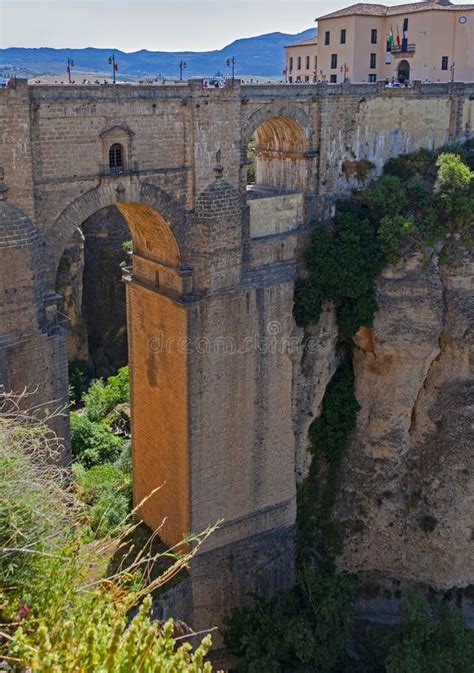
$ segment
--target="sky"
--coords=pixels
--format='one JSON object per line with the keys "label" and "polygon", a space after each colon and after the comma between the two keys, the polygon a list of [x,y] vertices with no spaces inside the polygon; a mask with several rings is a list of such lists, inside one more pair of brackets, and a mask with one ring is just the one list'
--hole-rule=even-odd
{"label": "sky", "polygon": [[[144,49],[170,51],[190,50],[204,51],[222,48],[236,39],[277,31],[295,34],[313,26],[315,17],[354,3],[350,0],[0,0],[0,48],[16,46],[29,47],[81,48],[90,46],[104,48],[113,48],[128,52]],[[385,0],[385,5],[400,4],[400,0]]]}

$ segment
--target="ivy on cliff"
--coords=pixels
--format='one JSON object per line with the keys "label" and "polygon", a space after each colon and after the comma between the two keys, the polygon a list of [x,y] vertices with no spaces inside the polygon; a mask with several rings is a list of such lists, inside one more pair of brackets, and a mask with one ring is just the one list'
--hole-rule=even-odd
{"label": "ivy on cliff", "polygon": [[342,201],[337,206],[332,232],[325,227],[317,227],[305,256],[306,264],[309,274],[308,278],[297,283],[295,294],[295,317],[298,324],[303,325],[319,319],[322,301],[329,298],[335,305],[339,327],[343,335],[350,338],[361,324],[371,324],[376,304],[374,279],[383,267],[383,260],[377,236],[367,208],[351,201]]}
{"label": "ivy on cliff", "polygon": [[337,524],[331,521],[331,515],[336,499],[338,478],[343,455],[350,433],[355,427],[359,406],[354,394],[354,375],[351,365],[347,363],[338,368],[327,388],[323,401],[321,416],[313,421],[309,429],[310,449],[313,457],[307,479],[300,487],[298,495],[298,558],[300,563],[305,562],[315,554],[317,547],[318,555],[327,560],[339,551],[339,533]]}

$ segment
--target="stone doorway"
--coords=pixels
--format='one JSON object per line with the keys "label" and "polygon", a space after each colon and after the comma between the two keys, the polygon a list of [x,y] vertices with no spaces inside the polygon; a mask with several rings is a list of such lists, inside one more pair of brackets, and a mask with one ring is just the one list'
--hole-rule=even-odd
{"label": "stone doorway", "polygon": [[403,60],[399,63],[397,73],[398,71],[398,82],[402,84],[408,84],[410,77],[410,65],[407,60]]}

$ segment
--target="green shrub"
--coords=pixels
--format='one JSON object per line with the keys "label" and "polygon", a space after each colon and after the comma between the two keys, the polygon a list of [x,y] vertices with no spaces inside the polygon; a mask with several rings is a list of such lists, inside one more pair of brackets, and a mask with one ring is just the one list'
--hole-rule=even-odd
{"label": "green shrub", "polygon": [[[211,665],[202,661],[210,648],[209,635],[193,652],[189,644],[182,645],[174,638],[174,622],[158,623],[150,618],[151,599],[147,596],[138,611],[130,612],[144,594],[163,583],[160,577],[147,587],[130,567],[107,581],[99,574],[111,551],[121,545],[123,539],[112,539],[108,552],[103,543],[83,545],[83,511],[76,504],[60,471],[51,462],[52,453],[44,451],[52,442],[51,436],[45,427],[23,413],[4,413],[0,399],[0,619],[2,623],[2,637],[0,641],[0,658],[10,670],[48,673],[109,672],[120,673],[168,671],[175,673],[211,673]],[[96,489],[99,470],[89,479],[92,491]],[[105,483],[112,483],[111,472],[103,469],[102,478]],[[143,561],[151,567],[154,559],[145,551]]]}
{"label": "green shrub", "polygon": [[413,219],[398,215],[391,216],[386,215],[380,219],[379,236],[381,243],[381,249],[386,259],[391,263],[396,263],[399,259],[403,243],[409,234],[413,232],[414,226]]}
{"label": "green shrub", "polygon": [[120,454],[113,465],[131,478],[132,472],[132,465],[131,444],[131,440],[125,440],[122,450]]}
{"label": "green shrub", "polygon": [[357,413],[360,408],[354,394],[354,374],[351,365],[345,364],[338,368],[328,386],[324,397],[320,416],[314,420],[309,429],[310,449],[314,454],[323,454],[330,463],[339,463],[350,432],[356,427]]}
{"label": "green shrub", "polygon": [[[297,288],[295,314],[299,326],[318,321],[323,298],[332,300],[336,308],[338,322],[342,335],[349,339],[362,324],[371,324],[376,307],[375,290],[373,280],[383,266],[379,243],[367,210],[349,201],[338,203],[332,233],[322,226],[315,229],[310,246],[305,256],[310,278]],[[309,298],[302,299],[306,293]]]}
{"label": "green shrub", "polygon": [[439,155],[423,150],[412,154],[392,159],[386,164],[383,175],[354,199],[337,203],[331,230],[324,226],[316,227],[305,256],[308,278],[296,284],[294,314],[297,324],[303,327],[319,320],[323,300],[331,299],[335,307],[341,337],[348,342],[362,325],[371,326],[377,306],[375,288],[375,279],[387,262],[395,264],[408,246],[422,248],[445,237],[449,230],[466,228],[474,223],[474,174],[465,163],[470,153],[466,150],[461,155],[445,152]]}
{"label": "green shrub", "polygon": [[436,153],[423,148],[416,152],[389,159],[384,168],[385,175],[394,175],[405,181],[417,175],[425,176],[432,179],[436,174],[436,169],[435,165]]}
{"label": "green shrub", "polygon": [[80,402],[89,385],[92,378],[92,371],[90,366],[87,362],[80,360],[72,362],[69,366],[69,383],[70,403],[74,406]]}
{"label": "green shrub", "polygon": [[121,461],[119,456],[119,460],[112,464],[95,465],[89,469],[78,463],[73,465],[73,474],[76,494],[80,501],[88,505],[87,514],[87,520],[92,536],[100,538],[113,532],[126,525],[126,519],[132,508],[132,478],[131,471],[125,461]]}
{"label": "green shrub", "polygon": [[77,463],[73,465],[73,474],[80,500],[88,504],[92,504],[106,492],[123,493],[130,501],[131,497],[131,472],[127,472],[123,470],[115,464],[107,464],[97,465],[87,469],[82,465]]}
{"label": "green shrub", "polygon": [[446,211],[456,223],[462,226],[469,225],[474,223],[474,172],[469,169],[458,154],[442,153],[438,158],[436,164],[438,168],[438,178],[437,183],[439,187]]}
{"label": "green shrub", "polygon": [[340,465],[351,431],[355,428],[359,406],[354,394],[354,374],[350,364],[343,364],[338,369],[329,383],[324,396],[320,416],[314,420],[309,429],[310,449],[313,456],[308,475],[298,492],[298,555],[300,563],[314,556],[316,546],[320,555],[329,561],[339,550],[341,531],[337,522],[330,520],[336,498]]}
{"label": "green shrub", "polygon": [[128,367],[124,367],[119,370],[117,375],[109,377],[107,381],[99,380],[95,380],[83,397],[84,406],[85,412],[89,420],[95,422],[104,420],[116,405],[130,400],[129,383],[129,372]]}
{"label": "green shrub", "polygon": [[254,607],[234,610],[225,619],[224,641],[230,652],[245,659],[240,669],[245,673],[279,673],[294,671],[311,671],[315,673],[330,672],[344,656],[344,649],[350,640],[353,617],[352,601],[354,597],[354,582],[349,576],[319,573],[305,569],[299,576],[297,583],[291,591],[281,594],[269,602],[256,598]]}
{"label": "green shrub", "polygon": [[87,416],[74,413],[70,413],[71,440],[72,454],[74,460],[82,464],[86,467],[90,467],[104,463],[109,463],[115,461],[120,455],[124,446],[124,441],[121,437],[113,435],[105,423],[92,422]]}
{"label": "green shrub", "polygon": [[26,427],[12,426],[9,419],[2,418],[2,402],[0,398],[0,587],[6,588],[10,583],[28,582],[45,550],[52,552],[63,545],[70,535],[69,518],[74,509],[71,497],[65,489],[64,475],[50,458],[50,447],[45,426],[33,419]]}
{"label": "green shrub", "polygon": [[93,537],[100,538],[115,532],[116,533],[127,525],[127,517],[130,512],[130,500],[124,493],[109,491],[107,490],[95,501],[89,512],[89,523],[91,532]]}
{"label": "green shrub", "polygon": [[400,625],[395,631],[385,664],[386,673],[472,673],[474,662],[474,632],[467,627],[461,609],[443,605],[432,606],[421,593],[413,593],[401,603],[401,618]]}

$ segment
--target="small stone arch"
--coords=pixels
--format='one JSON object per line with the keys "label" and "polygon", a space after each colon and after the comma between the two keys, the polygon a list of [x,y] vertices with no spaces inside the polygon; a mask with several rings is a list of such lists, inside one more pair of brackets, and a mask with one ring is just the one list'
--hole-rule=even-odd
{"label": "small stone arch", "polygon": [[[273,192],[293,192],[302,193],[307,190],[309,169],[308,160],[311,143],[311,122],[305,112],[288,104],[266,106],[256,111],[247,121],[244,134],[245,145],[242,149],[244,159],[242,163],[246,165],[247,150],[250,162],[254,156],[254,179],[248,182],[248,197],[255,198]],[[252,145],[248,144],[252,137]]]}
{"label": "small stone arch", "polygon": [[[45,235],[46,257],[49,261],[47,271],[47,287],[54,292],[56,274],[60,260],[68,243],[85,220],[98,211],[109,206],[118,206],[128,225],[141,253],[146,254],[160,261],[177,266],[181,264],[181,250],[184,243],[184,229],[186,214],[183,208],[165,191],[148,183],[137,185],[119,185],[114,181],[99,186],[78,197],[63,209]],[[171,251],[171,256],[164,259],[158,248],[160,235],[163,235],[163,245]],[[147,223],[146,231],[140,231],[139,219],[143,227]],[[135,215],[137,221],[135,225],[133,221]]]}
{"label": "small stone arch", "polygon": [[258,128],[268,121],[273,118],[288,118],[300,126],[306,136],[308,142],[308,146],[311,147],[312,141],[312,125],[310,116],[301,108],[290,103],[273,103],[261,107],[248,117],[244,124],[242,134],[243,144],[245,148]]}

